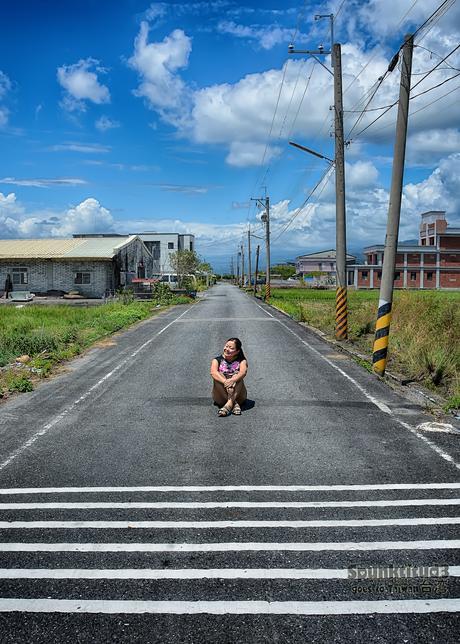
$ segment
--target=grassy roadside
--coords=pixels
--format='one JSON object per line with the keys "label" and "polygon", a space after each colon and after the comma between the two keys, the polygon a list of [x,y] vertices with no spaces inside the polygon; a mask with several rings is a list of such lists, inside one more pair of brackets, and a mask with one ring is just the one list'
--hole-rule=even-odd
{"label": "grassy roadside", "polygon": [[[15,392],[31,391],[38,379],[49,376],[58,364],[74,357],[96,342],[124,328],[158,313],[164,306],[157,308],[157,301],[118,301],[93,307],[83,308],[64,305],[48,306],[30,305],[20,309],[9,306],[0,306],[0,398],[5,398]],[[173,296],[166,305],[190,303],[190,298],[183,296]],[[16,362],[23,355],[23,362]]]}
{"label": "grassy roadside", "polygon": [[[446,399],[445,410],[460,408],[460,292],[426,291],[395,291],[389,350],[388,369],[402,374],[405,378],[417,381]],[[335,292],[296,288],[292,289],[272,289],[271,303],[297,319],[323,331],[330,337],[334,336],[335,314]],[[349,318],[349,342],[371,357],[378,302],[378,291],[358,291],[348,290]]]}

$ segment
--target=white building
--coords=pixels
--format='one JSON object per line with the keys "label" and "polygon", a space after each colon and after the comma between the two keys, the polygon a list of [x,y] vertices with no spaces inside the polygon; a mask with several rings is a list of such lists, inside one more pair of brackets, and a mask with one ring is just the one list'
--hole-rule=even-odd
{"label": "white building", "polygon": [[158,273],[175,273],[170,263],[170,255],[178,250],[186,250],[195,251],[195,237],[191,234],[165,233],[150,232],[135,233],[143,242],[153,256],[153,274]]}

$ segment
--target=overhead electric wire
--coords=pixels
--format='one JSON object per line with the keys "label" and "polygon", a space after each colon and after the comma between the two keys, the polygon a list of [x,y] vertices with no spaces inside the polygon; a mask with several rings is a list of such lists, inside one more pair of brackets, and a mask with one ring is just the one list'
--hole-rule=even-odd
{"label": "overhead electric wire", "polygon": [[[415,41],[418,36],[424,38],[434,26],[447,11],[452,7],[456,0],[444,0],[432,14],[426,19],[424,23],[417,28],[413,35]],[[422,32],[425,28],[427,29],[425,33]]]}
{"label": "overhead electric wire", "polygon": [[323,181],[326,182],[322,189],[320,193],[321,194],[325,187],[329,179],[328,175],[332,174],[333,166],[334,165],[330,164],[320,178],[309,193],[301,206],[297,210],[297,211],[284,226],[281,231],[277,231],[278,235],[271,241],[276,242],[283,233],[287,230],[292,223],[302,212],[305,208],[311,198]]}

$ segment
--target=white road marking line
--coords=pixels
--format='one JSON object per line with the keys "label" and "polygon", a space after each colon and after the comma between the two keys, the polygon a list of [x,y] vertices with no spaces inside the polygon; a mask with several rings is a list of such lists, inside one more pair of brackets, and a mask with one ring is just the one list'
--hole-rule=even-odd
{"label": "white road marking line", "polygon": [[453,425],[449,423],[429,422],[425,422],[417,425],[416,430],[421,431],[456,434],[460,434],[460,431],[453,426]]}
{"label": "white road marking line", "polygon": [[0,552],[109,552],[113,553],[120,552],[240,552],[321,552],[325,551],[352,552],[407,550],[455,550],[460,548],[460,539],[456,540],[426,540],[404,541],[318,542],[230,542],[208,543],[115,543],[78,543],[10,542],[0,543]]}
{"label": "white road marking line", "polygon": [[82,493],[110,493],[157,492],[161,493],[178,492],[203,492],[264,491],[271,492],[275,491],[288,492],[335,491],[360,491],[383,490],[421,490],[460,489],[460,482],[434,482],[430,483],[403,483],[324,485],[213,485],[191,486],[120,486],[78,487],[53,487],[31,488],[0,488],[0,495],[39,494]]}
{"label": "white road marking line", "polygon": [[89,509],[216,509],[235,508],[254,509],[259,508],[263,509],[278,508],[288,509],[329,508],[342,508],[393,507],[432,506],[453,506],[460,505],[460,498],[427,499],[368,500],[362,501],[334,501],[290,502],[250,502],[242,501],[220,502],[42,502],[34,503],[28,502],[20,503],[0,503],[0,511],[11,510],[35,510],[64,509],[68,510]]}
{"label": "white road marking line", "polygon": [[[190,579],[288,579],[292,580],[313,579],[327,580],[343,579],[357,582],[349,577],[349,569],[333,569],[257,568],[236,569],[232,568],[212,569],[142,569],[138,568],[130,569],[47,569],[43,568],[35,569],[28,568],[18,569],[0,569],[0,579],[91,579],[150,580],[173,579],[181,580]],[[449,577],[460,577],[460,566],[449,566]],[[410,580],[421,578],[414,575]]]}
{"label": "white road marking line", "polygon": [[33,612],[126,614],[213,614],[218,615],[231,614],[312,615],[389,614],[415,614],[449,612],[460,612],[460,599],[444,599],[355,601],[330,601],[308,602],[294,601],[278,602],[256,601],[152,601],[106,600],[18,599],[0,599],[0,612]]}
{"label": "white road marking line", "polygon": [[200,521],[124,521],[120,520],[108,521],[87,520],[75,521],[0,521],[0,529],[134,529],[223,529],[232,528],[236,529],[245,528],[290,528],[357,527],[406,526],[435,525],[460,525],[460,517],[418,517],[416,518],[368,519],[348,520],[258,520]]}
{"label": "white road marking line", "polygon": [[[242,321],[260,321],[264,322],[266,321],[270,322],[276,320],[270,320],[270,318],[262,317],[229,317],[227,318],[210,318],[206,321],[215,322]],[[196,322],[203,323],[204,320],[201,318],[189,318],[187,319],[183,319],[180,321],[181,323],[190,322]]]}
{"label": "white road marking line", "polygon": [[268,311],[258,304],[256,304],[258,307],[259,308],[265,313],[272,318],[274,318],[274,315],[272,314]]}
{"label": "white road marking line", "polygon": [[92,386],[81,396],[45,425],[18,448],[11,453],[4,461],[0,463],[0,472],[10,464],[14,460],[63,419],[81,403],[86,400],[89,396],[107,380],[122,368],[129,360],[135,356],[152,342],[155,338],[161,334],[190,310],[191,307],[169,323],[145,342],[132,353],[121,361],[116,367],[106,374],[97,382]]}
{"label": "white road marking line", "polygon": [[460,464],[455,461],[453,457],[443,450],[414,428],[407,423],[397,418],[386,404],[372,396],[368,391],[353,378],[337,365],[335,364],[312,346],[291,329],[282,321],[276,318],[280,325],[302,342],[306,347],[325,361],[347,379],[351,382],[374,404],[385,413],[391,415],[393,419],[420,439],[442,458],[451,464],[456,468],[460,470]]}

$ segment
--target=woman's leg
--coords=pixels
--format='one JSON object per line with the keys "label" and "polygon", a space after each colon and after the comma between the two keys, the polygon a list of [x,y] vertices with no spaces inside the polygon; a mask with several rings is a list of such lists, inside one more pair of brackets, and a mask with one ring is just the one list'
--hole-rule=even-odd
{"label": "woman's leg", "polygon": [[227,402],[229,398],[227,391],[222,383],[214,381],[213,386],[212,393],[212,397],[215,403],[220,407],[224,406]]}
{"label": "woman's leg", "polygon": [[236,402],[240,405],[241,405],[246,401],[247,397],[247,391],[243,380],[241,380],[236,384],[235,391],[235,402]]}

